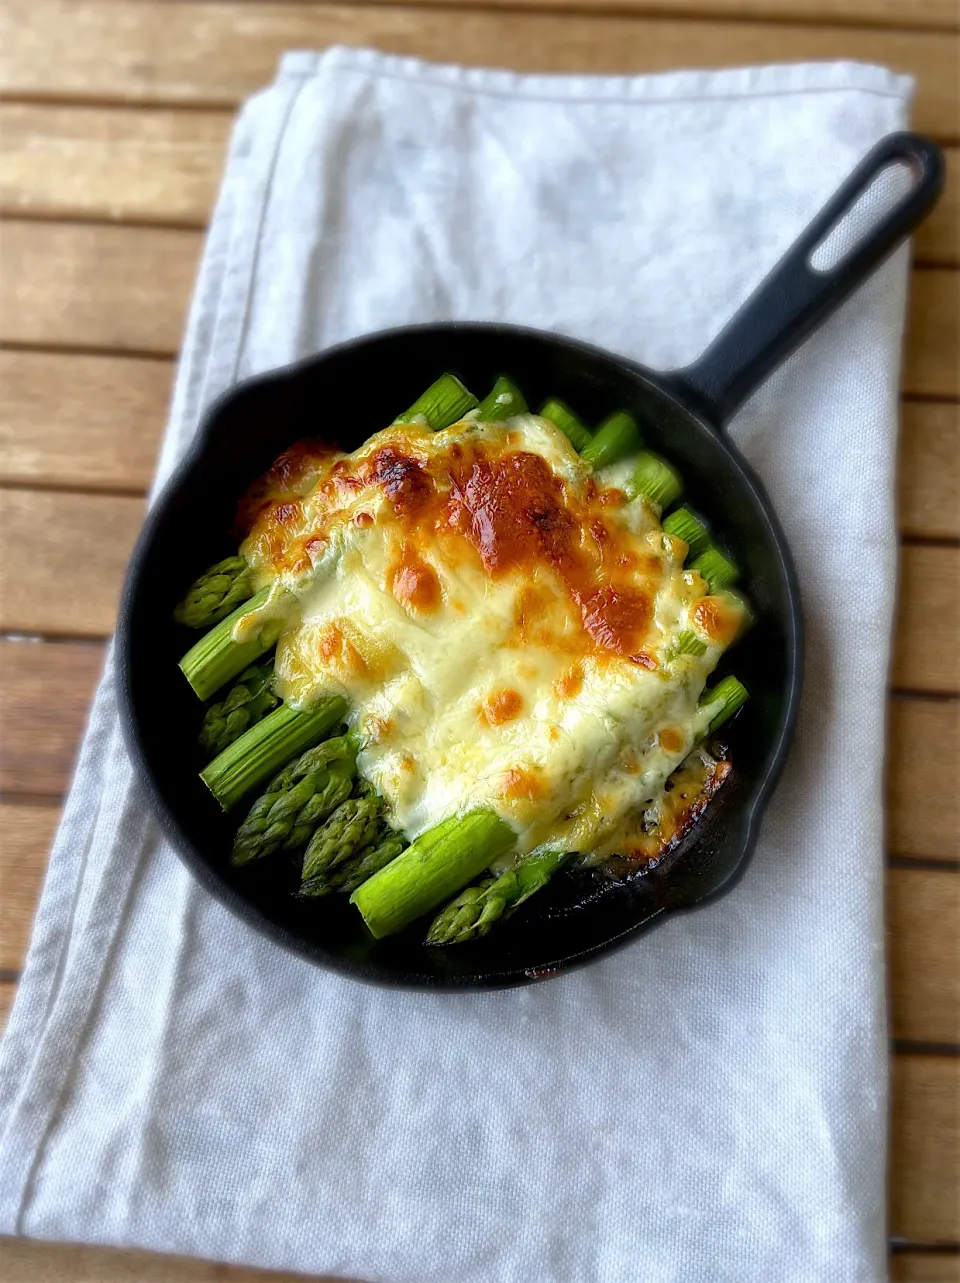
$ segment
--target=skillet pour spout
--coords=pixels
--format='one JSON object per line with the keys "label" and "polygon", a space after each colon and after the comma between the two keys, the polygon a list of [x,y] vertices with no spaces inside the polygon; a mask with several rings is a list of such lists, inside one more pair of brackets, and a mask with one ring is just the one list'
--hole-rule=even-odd
{"label": "skillet pour spout", "polygon": [[[786,538],[762,484],[722,429],[749,394],[914,230],[935,202],[943,183],[943,157],[932,141],[900,132],[883,139],[855,170],[696,363],[666,375],[569,337],[504,324],[442,323],[406,327],[364,336],[240,384],[209,408],[190,453],[152,507],[130,564],[122,600],[117,641],[122,719],[130,752],[167,837],[203,886],[252,926],[308,960],[376,984],[427,989],[490,989],[530,983],[585,963],[636,938],[671,912],[700,905],[736,884],[753,851],[759,820],[780,774],[796,722],[802,679],[802,615],[797,577]],[[222,813],[199,779],[195,740],[203,710],[176,666],[186,646],[171,613],[187,582],[212,562],[235,551],[229,535],[238,498],[292,441],[315,434],[318,412],[350,428],[338,445],[352,451],[445,370],[456,372],[469,387],[486,388],[507,371],[533,405],[558,396],[593,422],[624,408],[642,422],[645,440],[677,464],[690,502],[719,531],[742,572],[742,586],[755,611],[755,624],[736,648],[736,666],[753,696],[728,729],[735,772],[669,858],[648,873],[619,883],[597,872],[562,872],[509,922],[482,940],[448,949],[425,947],[423,922],[378,942],[369,937],[356,910],[339,896],[303,903],[271,868],[234,869],[228,860],[238,817]],[[892,201],[879,200],[888,171],[908,180]],[[351,389],[365,388],[361,414]]]}

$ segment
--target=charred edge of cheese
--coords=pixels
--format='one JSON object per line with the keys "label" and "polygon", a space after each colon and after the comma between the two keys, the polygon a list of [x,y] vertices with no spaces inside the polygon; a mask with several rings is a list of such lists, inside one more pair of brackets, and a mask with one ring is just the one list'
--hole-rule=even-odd
{"label": "charred edge of cheese", "polygon": [[[687,546],[662,531],[654,509],[594,475],[555,426],[533,415],[494,424],[466,420],[436,434],[416,423],[391,426],[351,454],[299,450],[259,482],[245,510],[252,515],[244,548],[260,585],[272,584],[278,599],[297,604],[278,643],[276,669],[281,695],[295,707],[331,689],[346,696],[363,743],[358,766],[388,801],[391,821],[411,838],[453,813],[488,804],[515,827],[521,853],[550,840],[585,853],[607,850],[628,819],[663,804],[668,776],[686,759],[703,730],[697,704],[707,677],[743,620],[742,606],[733,596],[711,597],[701,576],[682,567]],[[702,657],[674,653],[677,636],[692,630],[707,646]]]}

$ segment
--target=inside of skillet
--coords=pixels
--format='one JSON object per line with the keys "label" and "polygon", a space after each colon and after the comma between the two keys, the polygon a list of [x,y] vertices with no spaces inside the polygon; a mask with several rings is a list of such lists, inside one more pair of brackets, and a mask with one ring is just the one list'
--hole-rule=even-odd
{"label": "inside of skillet", "polygon": [[[307,957],[377,982],[432,987],[485,987],[529,981],[580,962],[629,937],[673,908],[696,904],[734,879],[748,851],[759,800],[778,769],[793,702],[797,656],[797,613],[778,533],[754,478],[711,430],[682,408],[637,367],[575,342],[507,326],[443,325],[402,330],[358,340],[284,371],[243,384],[211,410],[196,451],[153,510],[130,575],[121,615],[120,652],[128,730],[169,834],[201,880],[242,916]],[[294,898],[295,872],[285,881],[282,861],[233,870],[228,859],[233,833],[242,814],[223,815],[196,775],[201,766],[195,738],[203,711],[176,666],[193,637],[172,623],[170,611],[188,582],[215,559],[236,550],[230,532],[237,502],[250,482],[290,443],[302,437],[331,437],[350,450],[387,423],[445,368],[482,394],[500,373],[512,377],[534,408],[552,394],[570,402],[590,423],[621,407],[636,414],[647,442],[675,462],[686,482],[685,500],[704,514],[743,570],[742,586],[753,606],[757,622],[717,672],[735,668],[753,696],[728,731],[735,772],[699,822],[655,871],[621,883],[602,873],[566,872],[491,935],[470,945],[430,950],[423,945],[424,923],[376,944],[369,938],[356,911],[340,896],[304,904]]]}

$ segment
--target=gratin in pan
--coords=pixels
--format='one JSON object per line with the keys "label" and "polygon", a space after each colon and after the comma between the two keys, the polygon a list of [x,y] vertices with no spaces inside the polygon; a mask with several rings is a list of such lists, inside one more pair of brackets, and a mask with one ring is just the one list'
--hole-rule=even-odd
{"label": "gratin in pan", "polygon": [[[118,644],[122,715],[130,751],[167,837],[202,884],[248,923],[305,958],[373,983],[430,989],[506,987],[549,977],[633,939],[672,912],[702,905],[734,886],[752,854],[760,818],[783,767],[797,715],[802,675],[802,614],[797,579],[787,542],[762,485],[727,437],[724,426],[749,394],[911,233],[933,205],[943,184],[944,160],[935,144],[909,132],[887,136],[864,160],[697,362],[667,375],[557,334],[498,324],[446,323],[407,327],[365,336],[235,387],[208,411],[190,453],[153,506],[131,561],[121,605]],[[676,464],[685,482],[685,501],[703,514],[742,570],[741,586],[752,604],[756,622],[726,660],[749,687],[752,698],[725,731],[734,770],[701,818],[654,869],[619,881],[602,870],[567,870],[483,940],[447,948],[427,948],[423,920],[394,937],[374,942],[346,897],[299,901],[296,871],[270,860],[235,870],[229,859],[234,832],[246,808],[225,816],[197,776],[203,764],[195,743],[203,710],[176,665],[191,641],[171,617],[185,586],[212,562],[236,551],[230,532],[239,498],[283,449],[330,421],[351,433],[336,444],[349,452],[391,420],[445,369],[480,391],[507,373],[532,406],[558,395],[590,423],[625,408],[639,420],[645,441]],[[909,188],[836,263],[818,271],[816,252],[880,176],[895,167],[908,174]],[[365,389],[359,413],[355,388]]]}

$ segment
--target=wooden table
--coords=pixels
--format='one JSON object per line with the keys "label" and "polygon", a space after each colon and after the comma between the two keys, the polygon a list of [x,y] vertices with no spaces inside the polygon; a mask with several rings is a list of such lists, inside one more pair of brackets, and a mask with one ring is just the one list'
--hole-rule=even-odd
{"label": "wooden table", "polygon": [[[269,80],[281,50],[342,42],[441,59],[533,70],[615,72],[847,57],[878,62],[917,77],[915,124],[947,145],[949,164],[958,164],[958,7],[954,0],[489,0],[459,7],[450,0],[349,5],[241,0],[8,0],[0,6],[0,200],[4,217],[0,247],[0,705],[4,724],[0,754],[0,1010],[13,1000],[50,843],[114,615],[121,576],[144,509],[189,296],[234,110],[242,98]],[[960,352],[958,184],[955,173],[944,202],[917,238],[904,375],[900,482],[901,606],[890,694],[888,897],[893,1096],[890,1214],[894,1278],[906,1281],[960,1280],[958,1121],[960,1086],[960,844],[958,840],[960,665],[957,624],[960,583]],[[0,1242],[0,1276],[6,1283],[252,1280],[261,1274],[181,1259],[10,1241]]]}

